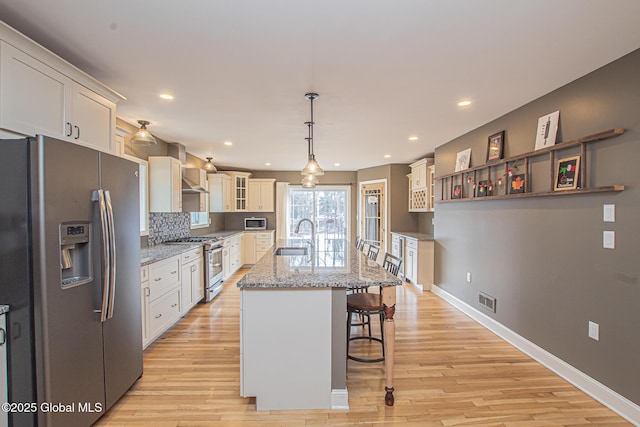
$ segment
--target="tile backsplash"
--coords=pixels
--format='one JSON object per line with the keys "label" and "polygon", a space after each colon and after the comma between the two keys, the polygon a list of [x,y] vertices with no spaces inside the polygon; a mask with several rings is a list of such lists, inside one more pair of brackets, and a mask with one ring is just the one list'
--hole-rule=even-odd
{"label": "tile backsplash", "polygon": [[149,226],[148,245],[151,246],[179,238],[190,236],[190,229],[191,221],[189,213],[149,213]]}

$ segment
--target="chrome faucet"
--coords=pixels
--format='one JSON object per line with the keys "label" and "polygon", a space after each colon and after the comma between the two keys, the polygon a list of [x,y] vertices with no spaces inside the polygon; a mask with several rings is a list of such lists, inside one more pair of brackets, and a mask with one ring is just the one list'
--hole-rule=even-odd
{"label": "chrome faucet", "polygon": [[309,242],[312,247],[316,246],[315,245],[315,225],[313,221],[311,219],[307,218],[302,218],[304,219],[299,220],[296,226],[294,231],[296,234],[299,233],[299,230],[302,223],[306,221],[310,223],[312,231],[312,238],[310,242]]}

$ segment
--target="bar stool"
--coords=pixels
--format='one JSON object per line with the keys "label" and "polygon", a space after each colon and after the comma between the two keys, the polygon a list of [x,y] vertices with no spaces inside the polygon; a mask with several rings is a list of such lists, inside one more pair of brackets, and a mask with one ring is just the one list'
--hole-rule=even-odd
{"label": "bar stool", "polygon": [[364,248],[365,241],[358,236],[356,239],[356,241],[355,245],[358,250],[362,251]]}
{"label": "bar stool", "polygon": [[370,245],[368,249],[367,256],[369,258],[375,261],[376,261],[380,250],[380,246]]}
{"label": "bar stool", "polygon": [[[384,338],[384,320],[385,316],[382,298],[382,286],[378,294],[363,292],[355,292],[347,296],[347,358],[356,361],[364,363],[373,363],[380,362],[385,360]],[[374,358],[366,358],[354,356],[349,353],[350,342],[356,340],[361,340],[363,339],[378,342],[382,345],[382,357]],[[364,324],[368,324],[369,331],[369,335],[364,335],[353,337],[351,335],[351,327],[356,325],[352,323],[352,318],[353,314],[358,314],[365,318]],[[382,267],[392,274],[397,276],[402,260],[390,254],[386,253]],[[379,338],[371,335],[371,316],[379,315],[381,329]]]}

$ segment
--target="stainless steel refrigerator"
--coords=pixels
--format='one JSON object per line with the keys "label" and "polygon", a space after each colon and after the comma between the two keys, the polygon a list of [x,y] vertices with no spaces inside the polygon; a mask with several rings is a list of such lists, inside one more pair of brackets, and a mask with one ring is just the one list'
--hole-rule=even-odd
{"label": "stainless steel refrigerator", "polygon": [[138,165],[125,159],[52,138],[39,136],[20,140],[0,140],[0,304],[10,304],[7,321],[9,382],[9,402],[36,403],[31,409],[10,413],[10,424],[17,427],[38,426],[89,426],[108,410],[142,375],[139,208]]}

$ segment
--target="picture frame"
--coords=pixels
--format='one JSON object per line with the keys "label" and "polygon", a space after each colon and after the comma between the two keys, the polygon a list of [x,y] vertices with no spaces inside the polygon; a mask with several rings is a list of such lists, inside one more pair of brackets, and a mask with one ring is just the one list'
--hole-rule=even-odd
{"label": "picture frame", "polygon": [[489,163],[497,161],[503,158],[504,150],[504,144],[505,130],[501,131],[489,136],[488,138],[487,157],[486,162]]}
{"label": "picture frame", "polygon": [[573,190],[579,188],[580,182],[579,176],[580,168],[580,156],[578,155],[557,160],[554,191]]}
{"label": "picture frame", "polygon": [[560,110],[547,114],[539,118],[538,123],[535,146],[535,150],[543,149],[544,148],[555,145],[558,127]]}
{"label": "picture frame", "polygon": [[456,163],[455,168],[455,172],[458,172],[469,168],[470,164],[471,152],[471,148],[468,148],[464,150],[457,153]]}
{"label": "picture frame", "polygon": [[453,186],[452,199],[461,199],[462,197],[462,185],[458,184],[457,184]]}
{"label": "picture frame", "polygon": [[512,175],[510,179],[509,188],[509,194],[520,194],[526,192],[526,178],[525,174],[518,174],[516,175]]}

